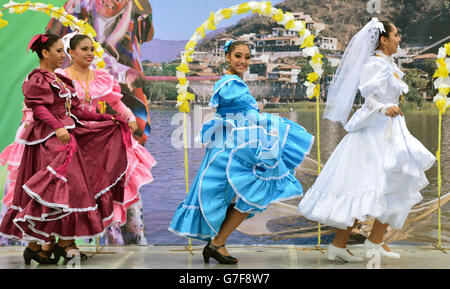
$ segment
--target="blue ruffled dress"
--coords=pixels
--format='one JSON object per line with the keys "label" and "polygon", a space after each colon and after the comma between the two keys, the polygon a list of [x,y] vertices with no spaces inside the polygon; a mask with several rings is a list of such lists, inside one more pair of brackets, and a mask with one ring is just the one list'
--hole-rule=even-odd
{"label": "blue ruffled dress", "polygon": [[243,80],[235,75],[225,75],[214,85],[214,92],[209,104],[217,109],[216,117],[204,124],[197,140],[205,144],[207,148],[201,165],[185,199],[178,207],[168,230],[182,236],[208,241],[217,235],[231,203],[235,203],[234,208],[241,212],[250,213],[249,217],[264,211],[270,203],[302,196],[302,186],[295,176],[295,168],[301,164],[313,144],[314,137],[301,126],[287,119],[271,114],[259,113],[257,103]]}

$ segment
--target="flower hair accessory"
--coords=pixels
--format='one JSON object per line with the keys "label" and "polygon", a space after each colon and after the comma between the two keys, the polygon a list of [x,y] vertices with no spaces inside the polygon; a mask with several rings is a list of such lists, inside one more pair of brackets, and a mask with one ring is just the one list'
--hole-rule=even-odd
{"label": "flower hair accessory", "polygon": [[376,21],[375,27],[379,29],[378,30],[380,31],[380,34],[387,32],[386,31],[382,22],[379,21],[378,18],[375,17],[372,19]]}
{"label": "flower hair accessory", "polygon": [[38,44],[47,42],[48,38],[45,34],[37,34],[39,35],[35,35],[30,41],[27,48],[27,54],[29,50],[31,48],[32,51],[35,52]]}
{"label": "flower hair accessory", "polygon": [[380,35],[383,31],[386,32],[383,23],[374,17],[360,30],[354,35],[345,50],[332,81],[329,87],[324,117],[332,121],[339,122],[345,125],[351,110],[358,88],[360,78],[364,65],[369,57],[373,55],[378,45]]}
{"label": "flower hair accessory", "polygon": [[73,37],[78,34],[80,34],[78,30],[75,30],[74,32],[67,34],[66,35],[62,37],[62,41],[64,46],[64,51],[67,56],[71,59],[72,59],[69,53],[68,54],[68,50],[70,47],[70,42]]}
{"label": "flower hair accessory", "polygon": [[233,43],[233,40],[229,40],[225,43],[224,48],[225,53],[227,53],[230,45]]}

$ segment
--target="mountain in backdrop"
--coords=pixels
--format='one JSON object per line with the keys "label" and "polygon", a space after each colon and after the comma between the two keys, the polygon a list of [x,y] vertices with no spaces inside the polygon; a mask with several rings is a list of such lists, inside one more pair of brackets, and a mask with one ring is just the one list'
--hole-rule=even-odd
{"label": "mountain in backdrop", "polygon": [[[328,24],[328,29],[322,31],[320,35],[338,38],[344,48],[356,32],[373,17],[377,17],[381,20],[388,19],[397,26],[402,37],[402,46],[428,45],[449,35],[450,19],[450,0],[376,0],[381,2],[381,13],[370,14],[367,9],[368,0],[286,0],[273,7],[280,8],[285,12],[302,12],[310,15],[314,20]],[[211,32],[206,36],[204,41],[198,44],[198,49],[211,49],[214,45],[215,39],[226,36],[235,37],[247,33],[270,33],[273,27],[279,26],[276,22],[268,17],[253,14],[241,20],[235,25],[225,28],[221,28]],[[188,40],[178,41],[155,39],[142,45],[142,60],[149,60],[153,62],[169,62],[175,60],[183,50]]]}
{"label": "mountain in backdrop", "polygon": [[153,62],[170,62],[174,60],[179,57],[181,52],[184,48],[188,40],[179,40],[181,41],[171,40],[153,39],[148,43],[144,43],[141,47],[141,61],[147,60]]}
{"label": "mountain in backdrop", "polygon": [[[144,43],[141,47],[141,61],[147,60],[153,62],[158,62],[160,63],[165,62],[167,63],[175,60],[180,57],[180,53],[184,50],[186,43],[187,45],[188,40],[171,40],[153,39],[148,43]],[[205,35],[204,41],[208,41],[209,39],[213,38],[218,34],[223,33],[227,28],[218,28],[218,29],[209,33]]]}
{"label": "mountain in backdrop", "polygon": [[381,2],[381,14],[369,14],[367,7],[368,0],[286,0],[277,6],[283,10],[290,11],[295,11],[300,10],[310,15],[317,20],[329,25],[328,33],[341,40],[346,46],[353,35],[365,24],[373,17],[377,17],[381,20],[389,20],[397,26],[403,38],[403,43],[407,45],[419,45],[430,44],[449,35],[450,19],[450,0],[376,0]]}
{"label": "mountain in backdrop", "polygon": [[[341,45],[346,46],[352,37],[373,17],[377,17],[381,20],[389,20],[398,27],[402,37],[402,46],[428,45],[449,35],[450,19],[450,0],[376,0],[381,2],[381,14],[369,13],[367,7],[368,0],[286,0],[273,6],[287,12],[302,12],[311,16],[314,20],[328,25],[328,29],[322,31],[321,35],[339,39]],[[270,33],[273,27],[279,26],[275,21],[267,17],[254,14],[241,20],[235,25],[230,27],[223,33],[215,37],[235,37],[248,33]],[[201,47],[209,49],[213,44],[205,41]]]}

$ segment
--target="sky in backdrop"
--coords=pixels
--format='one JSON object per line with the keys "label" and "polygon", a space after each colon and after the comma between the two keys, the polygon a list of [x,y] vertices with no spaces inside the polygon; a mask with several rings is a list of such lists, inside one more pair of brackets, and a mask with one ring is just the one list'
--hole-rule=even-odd
{"label": "sky in backdrop", "polygon": [[[155,34],[154,38],[166,40],[185,40],[189,39],[198,27],[209,17],[211,12],[215,12],[223,8],[226,8],[246,2],[245,0],[149,0],[150,4],[152,5]],[[252,14],[248,13],[241,15],[237,15],[222,21],[216,28],[226,27],[235,24],[243,18],[247,17]],[[272,0],[270,4],[275,5],[284,1],[280,0]]]}

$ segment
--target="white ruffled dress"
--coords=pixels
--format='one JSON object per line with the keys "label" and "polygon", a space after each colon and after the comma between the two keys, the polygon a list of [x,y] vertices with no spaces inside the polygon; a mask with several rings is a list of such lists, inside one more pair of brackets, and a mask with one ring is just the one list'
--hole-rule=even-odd
{"label": "white ruffled dress", "polygon": [[436,159],[407,129],[404,117],[400,115],[393,118],[385,115],[383,109],[396,105],[401,94],[408,92],[408,86],[401,80],[404,74],[399,70],[392,58],[377,50],[375,56],[370,57],[363,69],[360,80],[359,89],[366,102],[352,117],[345,126],[348,133],[337,146],[313,185],[304,196],[297,210],[308,219],[341,229],[353,226],[355,220],[364,221],[367,216],[374,217],[381,222],[389,225],[396,229],[401,229],[412,207],[423,199],[419,191],[429,184],[424,173],[432,166]]}

